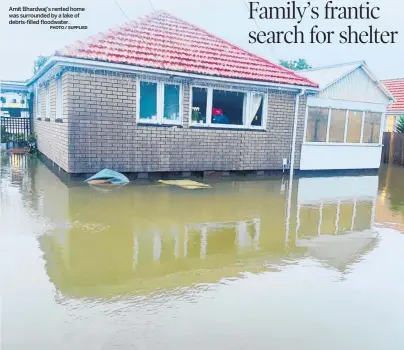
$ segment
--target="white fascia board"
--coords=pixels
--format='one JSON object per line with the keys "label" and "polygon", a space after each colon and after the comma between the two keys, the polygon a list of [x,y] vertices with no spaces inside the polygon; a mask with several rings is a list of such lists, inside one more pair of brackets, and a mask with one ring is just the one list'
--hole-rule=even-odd
{"label": "white fascia board", "polygon": [[156,69],[120,64],[105,62],[53,56],[47,62],[36,75],[27,82],[27,85],[31,85],[37,80],[49,69],[54,65],[80,68],[87,69],[102,69],[126,73],[149,73],[159,75],[185,77],[201,80],[228,83],[261,87],[265,87],[282,90],[297,91],[306,90],[304,91],[315,93],[320,89],[307,86],[286,84],[282,84],[239,79],[226,78],[201,75],[189,73]]}

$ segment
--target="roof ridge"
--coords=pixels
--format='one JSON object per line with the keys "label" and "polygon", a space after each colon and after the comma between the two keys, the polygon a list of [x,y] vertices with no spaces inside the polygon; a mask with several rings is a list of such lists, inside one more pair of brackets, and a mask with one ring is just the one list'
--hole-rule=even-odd
{"label": "roof ridge", "polygon": [[323,66],[319,66],[319,67],[302,70],[300,71],[302,72],[306,72],[318,70],[335,68],[345,66],[354,65],[358,65],[358,67],[362,65],[366,65],[366,62],[364,61],[352,61],[354,62],[349,62],[336,64]]}

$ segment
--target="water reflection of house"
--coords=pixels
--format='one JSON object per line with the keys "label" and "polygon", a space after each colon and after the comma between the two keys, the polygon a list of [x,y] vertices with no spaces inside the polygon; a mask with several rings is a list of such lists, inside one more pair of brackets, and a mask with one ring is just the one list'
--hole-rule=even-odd
{"label": "water reflection of house", "polygon": [[[373,226],[375,214],[378,184],[378,176],[365,176],[363,177],[310,178],[299,180],[299,189],[297,205],[296,228],[296,246],[308,248],[309,254],[330,265],[341,270],[345,270],[347,266],[369,250],[374,248],[377,236],[373,230]],[[318,230],[313,230],[314,226]]]}
{"label": "water reflection of house", "polygon": [[[49,211],[51,218],[57,215],[54,229],[40,238],[48,273],[51,280],[62,293],[77,296],[109,296],[124,293],[151,293],[157,290],[194,286],[201,283],[215,283],[225,278],[238,277],[240,273],[266,271],[273,268],[280,269],[288,262],[294,262],[308,253],[317,258],[309,244],[318,233],[335,235],[335,221],[339,223],[337,237],[354,229],[363,232],[372,226],[372,205],[377,188],[377,178],[370,177],[363,187],[363,193],[357,192],[356,201],[347,194],[332,203],[335,198],[317,197],[313,195],[320,187],[335,184],[333,179],[302,179],[294,181],[295,185],[290,202],[280,180],[253,182],[222,182],[214,185],[212,190],[193,191],[159,186],[128,186],[109,193],[99,193],[88,187],[62,189],[65,206],[61,211],[50,206],[45,209],[45,199],[49,194],[44,194],[43,212]],[[59,181],[53,174],[54,180],[46,179],[53,189],[50,198],[58,197]],[[298,235],[286,235],[287,227],[285,220],[288,206],[291,207],[290,230]],[[351,244],[358,256],[365,252],[356,241]],[[347,260],[342,262],[348,264],[352,262],[350,255]],[[310,199],[304,193],[312,194]]]}

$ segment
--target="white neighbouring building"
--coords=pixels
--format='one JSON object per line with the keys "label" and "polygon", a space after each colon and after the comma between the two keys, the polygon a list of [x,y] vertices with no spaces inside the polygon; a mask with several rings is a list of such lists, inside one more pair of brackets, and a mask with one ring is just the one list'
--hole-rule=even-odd
{"label": "white neighbouring building", "polygon": [[301,153],[300,170],[328,170],[379,169],[382,150],[382,136],[385,126],[386,107],[394,102],[394,97],[369,69],[365,62],[361,61],[301,71],[299,74],[312,80],[319,84],[320,90],[318,94],[308,97],[304,131],[304,136]]}

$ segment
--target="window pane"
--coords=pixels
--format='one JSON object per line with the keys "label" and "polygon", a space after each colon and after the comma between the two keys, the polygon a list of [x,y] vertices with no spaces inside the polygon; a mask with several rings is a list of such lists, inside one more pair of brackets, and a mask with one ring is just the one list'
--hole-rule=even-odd
{"label": "window pane", "polygon": [[265,95],[261,94],[254,93],[251,97],[250,115],[248,116],[247,117],[247,125],[258,126],[262,126],[264,109],[264,101]]}
{"label": "window pane", "polygon": [[204,124],[206,123],[207,111],[207,98],[208,92],[206,88],[199,88],[195,87],[193,88],[192,89],[192,108],[191,119],[192,123],[200,123]]}
{"label": "window pane", "polygon": [[348,143],[360,143],[361,136],[362,120],[363,112],[361,111],[349,111],[348,118],[347,144]]}
{"label": "window pane", "polygon": [[328,108],[308,107],[308,118],[307,123],[306,142],[325,142],[326,140],[328,121],[328,116],[329,112]]}
{"label": "window pane", "polygon": [[366,112],[365,115],[364,127],[363,142],[366,143],[379,143],[380,133],[381,119],[382,115],[381,113],[371,112]]}
{"label": "window pane", "polygon": [[213,90],[212,113],[212,123],[215,124],[243,125],[243,110],[245,110],[245,106],[246,94],[244,93],[227,91]]}
{"label": "window pane", "polygon": [[164,87],[164,111],[163,118],[167,121],[180,121],[180,85],[173,85],[165,84]]}
{"label": "window pane", "polygon": [[154,120],[155,122],[157,119],[157,83],[141,82],[140,85],[140,113],[139,115],[140,119]]}
{"label": "window pane", "polygon": [[329,135],[329,142],[340,142],[340,143],[344,142],[345,131],[346,111],[347,110],[337,109],[332,109],[331,112],[330,130]]}

